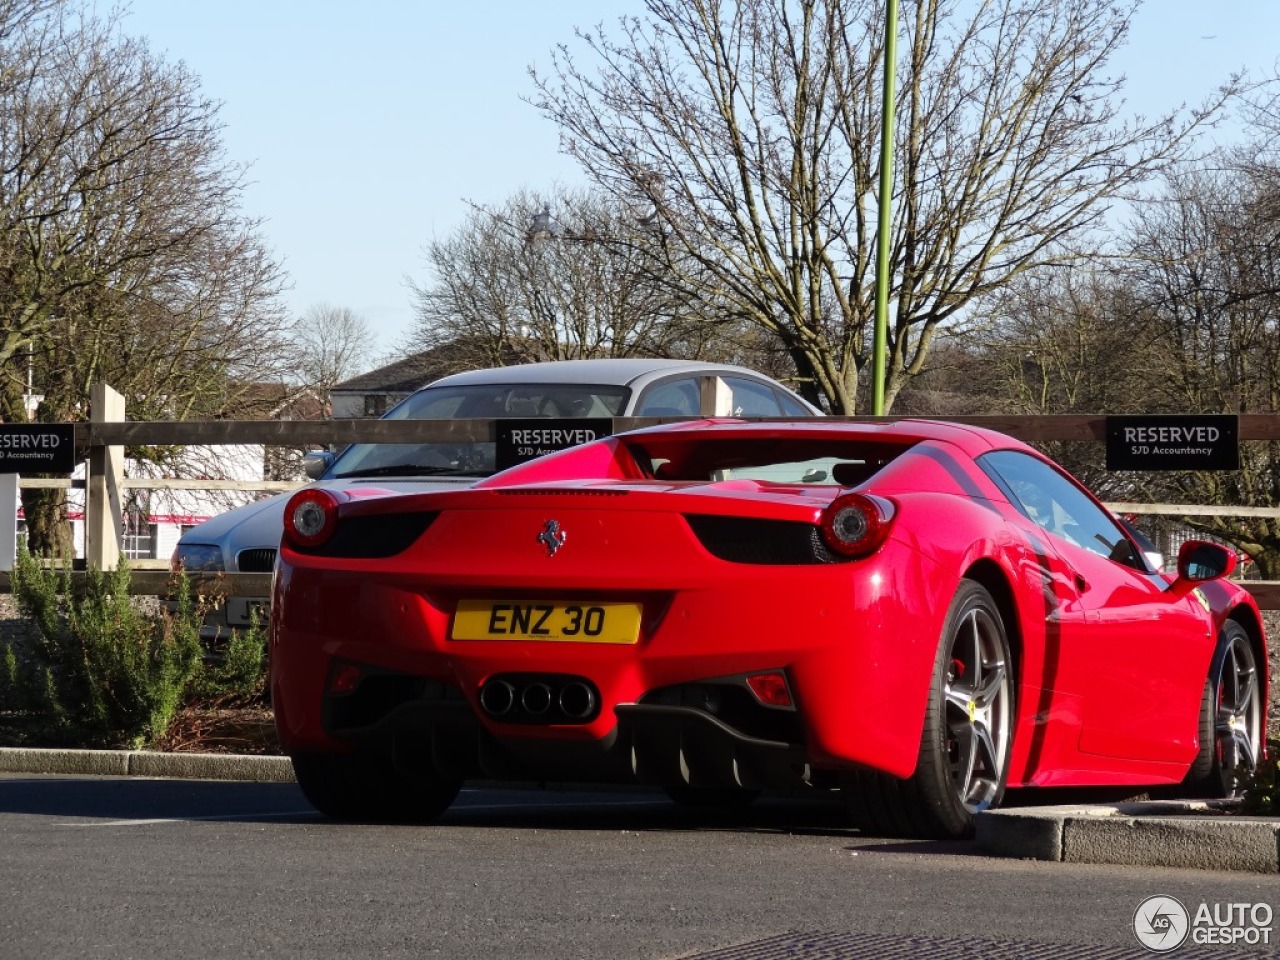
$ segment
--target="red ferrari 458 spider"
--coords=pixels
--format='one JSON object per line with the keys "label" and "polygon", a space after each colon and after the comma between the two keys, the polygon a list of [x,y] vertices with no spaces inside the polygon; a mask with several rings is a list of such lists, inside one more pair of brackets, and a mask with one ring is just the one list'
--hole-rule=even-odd
{"label": "red ferrari 458 spider", "polygon": [[1183,546],[1174,576],[1155,571],[1131,534],[1081,485],[1034,449],[996,432],[927,420],[865,423],[813,420],[789,422],[700,421],[622,434],[526,463],[463,490],[403,495],[308,488],[288,505],[272,606],[272,694],[279,736],[308,799],[325,814],[352,818],[428,820],[446,810],[466,779],[655,783],[683,803],[741,804],[767,788],[837,788],[864,829],[900,835],[957,836],[1012,786],[1160,785],[1198,796],[1228,794],[1262,754],[1267,657],[1261,619],[1252,597],[1229,579],[1236,554],[1206,541]]}

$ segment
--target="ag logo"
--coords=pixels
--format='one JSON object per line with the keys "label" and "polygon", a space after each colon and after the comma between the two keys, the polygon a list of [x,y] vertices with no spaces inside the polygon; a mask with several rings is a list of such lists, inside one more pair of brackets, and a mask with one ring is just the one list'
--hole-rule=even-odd
{"label": "ag logo", "polygon": [[1184,906],[1174,897],[1158,895],[1148,898],[1140,903],[1134,915],[1134,931],[1140,943],[1152,952],[1165,953],[1174,950],[1186,940],[1189,929],[1189,916]]}

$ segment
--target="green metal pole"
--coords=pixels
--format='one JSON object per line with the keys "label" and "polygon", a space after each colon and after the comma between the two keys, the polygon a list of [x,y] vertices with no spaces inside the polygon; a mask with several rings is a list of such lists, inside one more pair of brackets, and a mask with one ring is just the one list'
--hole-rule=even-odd
{"label": "green metal pole", "polygon": [[888,323],[888,300],[890,275],[891,236],[890,231],[893,170],[896,46],[898,0],[887,0],[885,35],[879,195],[878,204],[878,233],[875,305],[875,324],[873,346],[873,416],[884,416],[886,368],[886,346]]}

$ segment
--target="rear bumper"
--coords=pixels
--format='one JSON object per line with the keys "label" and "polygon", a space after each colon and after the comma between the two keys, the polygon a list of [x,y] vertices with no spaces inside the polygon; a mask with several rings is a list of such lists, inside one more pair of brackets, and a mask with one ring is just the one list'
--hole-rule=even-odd
{"label": "rear bumper", "polygon": [[[925,577],[918,558],[885,551],[873,560],[850,566],[776,568],[733,564],[714,564],[713,575],[683,578],[685,587],[664,590],[662,580],[633,578],[626,593],[585,581],[574,593],[548,583],[537,596],[583,595],[639,602],[645,610],[637,644],[451,639],[452,614],[459,596],[491,596],[493,587],[465,588],[456,574],[434,589],[430,577],[369,563],[369,569],[292,565],[287,557],[278,565],[272,609],[272,696],[280,742],[290,754],[340,752],[362,741],[390,751],[390,742],[414,736],[435,756],[443,721],[436,706],[407,695],[355,724],[327,724],[329,675],[334,664],[349,663],[455,690],[448,717],[467,712],[472,745],[456,763],[474,774],[501,779],[503,769],[585,781],[667,781],[680,769],[716,784],[789,779],[795,769],[834,770],[863,766],[906,777],[914,771],[940,625],[953,585]],[[598,711],[581,723],[511,724],[481,710],[481,691],[491,678],[514,672],[581,677],[598,693]],[[770,726],[697,709],[696,698],[663,698],[659,693],[728,676],[783,671],[793,694],[795,726],[779,737]]]}

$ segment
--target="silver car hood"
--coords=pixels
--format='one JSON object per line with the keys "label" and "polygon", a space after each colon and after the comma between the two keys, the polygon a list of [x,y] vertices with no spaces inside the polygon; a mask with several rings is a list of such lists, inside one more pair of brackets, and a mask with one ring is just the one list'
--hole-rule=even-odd
{"label": "silver car hood", "polygon": [[[240,572],[235,560],[241,552],[250,549],[277,549],[282,535],[284,509],[293,492],[273,496],[217,515],[186,532],[179,542],[183,544],[208,544],[220,547],[223,555],[224,569],[228,572]],[[331,489],[380,488],[401,492],[420,492],[469,486],[482,478],[475,477],[455,478],[390,478],[380,477],[375,480],[333,480],[316,482],[309,487]]]}

